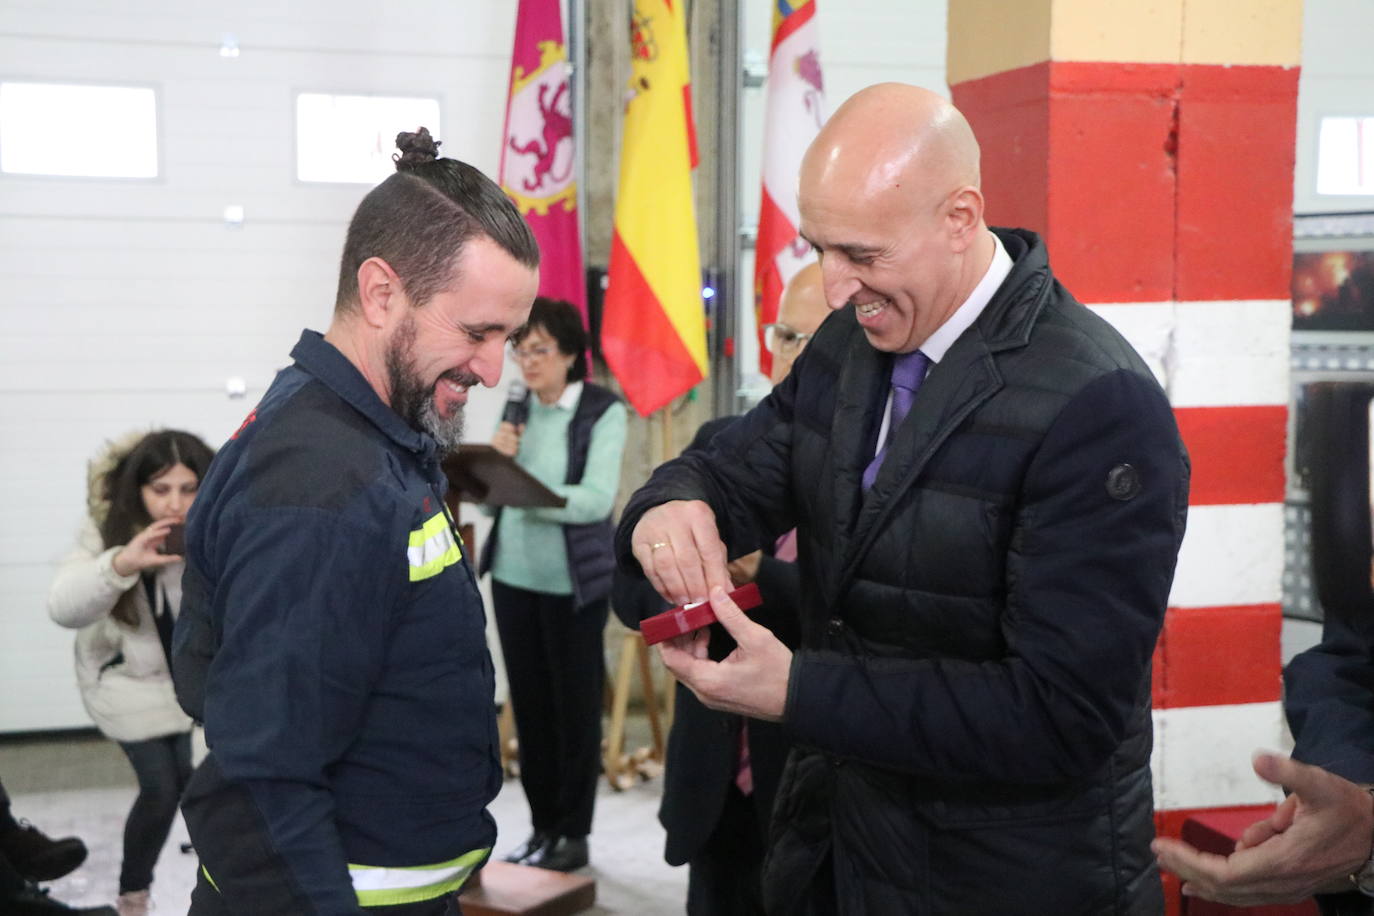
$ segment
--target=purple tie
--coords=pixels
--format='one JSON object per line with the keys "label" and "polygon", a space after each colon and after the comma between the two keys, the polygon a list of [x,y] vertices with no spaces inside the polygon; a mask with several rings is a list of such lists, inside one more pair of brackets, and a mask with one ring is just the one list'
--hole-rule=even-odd
{"label": "purple tie", "polygon": [[912,406],[916,392],[924,379],[930,360],[920,350],[901,355],[894,360],[891,376],[891,406],[887,437],[882,446],[866,468],[862,478],[862,488],[866,491],[871,487],[884,460],[888,445]]}

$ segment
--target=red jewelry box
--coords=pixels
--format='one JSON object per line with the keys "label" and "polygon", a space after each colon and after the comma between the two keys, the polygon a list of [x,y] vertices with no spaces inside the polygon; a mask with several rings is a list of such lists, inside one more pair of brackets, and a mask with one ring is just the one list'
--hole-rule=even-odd
{"label": "red jewelry box", "polygon": [[[640,631],[647,645],[653,645],[668,639],[688,633],[714,623],[717,619],[708,600],[674,608],[641,621]],[[763,602],[756,583],[749,583],[729,593],[729,597],[745,612],[757,607]]]}

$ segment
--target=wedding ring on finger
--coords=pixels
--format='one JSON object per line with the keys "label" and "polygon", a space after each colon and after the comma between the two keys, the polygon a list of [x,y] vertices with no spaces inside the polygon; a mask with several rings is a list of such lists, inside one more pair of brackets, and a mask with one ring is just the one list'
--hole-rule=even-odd
{"label": "wedding ring on finger", "polygon": [[656,551],[659,549],[669,546],[669,542],[656,542],[652,544],[651,543],[650,548],[651,552]]}

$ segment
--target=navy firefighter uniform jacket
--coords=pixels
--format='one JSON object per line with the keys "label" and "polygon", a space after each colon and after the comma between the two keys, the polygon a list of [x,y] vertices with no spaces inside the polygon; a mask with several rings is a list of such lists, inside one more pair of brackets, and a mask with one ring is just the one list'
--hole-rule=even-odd
{"label": "navy firefighter uniform jacket", "polygon": [[202,481],[189,518],[182,610],[175,633],[173,668],[178,699],[189,714],[203,723],[210,754],[197,770],[183,799],[183,810],[204,874],[229,911],[262,914],[357,914],[361,907],[416,903],[449,894],[490,855],[496,827],[486,808],[501,785],[493,701],[493,668],[484,637],[484,611],[472,570],[443,502],[444,481],[434,440],[412,429],[384,404],[354,366],[318,333],[306,330],[262,400],[218,454]]}

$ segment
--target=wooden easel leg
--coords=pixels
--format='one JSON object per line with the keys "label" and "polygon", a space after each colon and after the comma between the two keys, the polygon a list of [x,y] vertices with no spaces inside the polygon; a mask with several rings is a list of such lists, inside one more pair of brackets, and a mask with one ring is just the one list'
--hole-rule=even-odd
{"label": "wooden easel leg", "polygon": [[641,639],[638,633],[632,632],[623,637],[615,682],[607,749],[603,765],[603,769],[612,788],[618,791],[625,789],[621,761],[624,739],[624,731],[632,670],[635,658],[635,643]]}
{"label": "wooden easel leg", "polygon": [[498,719],[498,737],[500,749],[500,759],[504,777],[511,777],[516,775],[516,767],[518,759],[518,742],[513,715],[513,705],[508,697]]}
{"label": "wooden easel leg", "polygon": [[675,714],[676,680],[673,674],[665,669],[664,674],[664,710],[665,728],[670,731],[673,723]]}
{"label": "wooden easel leg", "polygon": [[658,699],[654,687],[648,647],[641,636],[635,641],[635,651],[638,658],[643,692],[647,713],[649,718],[653,743],[652,758],[661,761],[664,754],[664,744]]}

